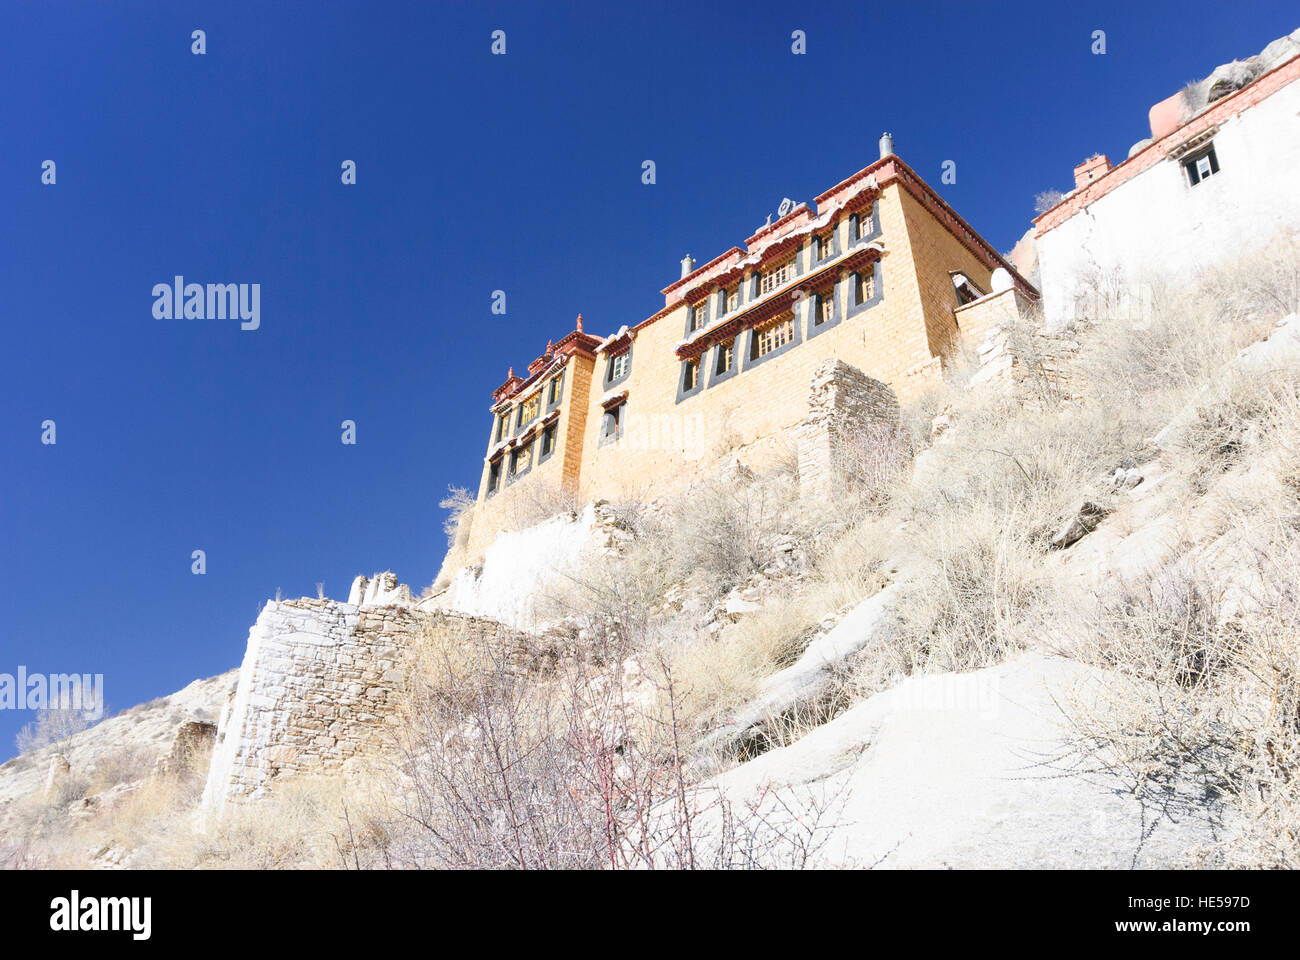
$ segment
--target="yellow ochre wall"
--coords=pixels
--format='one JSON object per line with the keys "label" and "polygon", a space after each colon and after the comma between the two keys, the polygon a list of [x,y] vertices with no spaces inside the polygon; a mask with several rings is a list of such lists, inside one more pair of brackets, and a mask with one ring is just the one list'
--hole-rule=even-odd
{"label": "yellow ochre wall", "polygon": [[[809,339],[801,317],[803,342],[783,354],[747,370],[740,355],[741,371],[735,376],[676,403],[681,362],[674,351],[684,336],[687,306],[683,305],[635,333],[629,378],[615,389],[628,391],[626,434],[614,444],[599,445],[603,416],[600,387],[593,386],[584,439],[584,460],[579,489],[582,499],[661,492],[689,480],[719,456],[743,446],[747,465],[757,467],[781,457],[792,441],[789,430],[807,415],[807,388],[814,368],[826,358],[839,358],[904,393],[913,388],[908,373],[933,358],[921,296],[914,271],[916,259],[943,257],[943,249],[925,253],[910,251],[906,204],[915,202],[896,185],[888,185],[879,195],[880,237],[886,251],[881,263],[883,297],[878,303]],[[845,214],[837,224],[842,250],[849,247],[849,218]],[[601,354],[596,361],[594,380],[603,381],[606,358]],[[847,283],[839,292],[838,310],[846,311]],[[737,342],[737,353],[743,355],[748,341],[746,333]]]}
{"label": "yellow ochre wall", "polygon": [[[629,377],[612,389],[627,392],[624,433],[617,441],[601,443],[606,355],[599,351],[594,359],[576,355],[567,362],[556,455],[485,499],[487,467],[483,470],[468,543],[456,554],[473,558],[513,521],[520,500],[533,485],[548,484],[576,492],[580,501],[628,496],[642,498],[666,493],[711,470],[722,456],[738,454],[748,466],[762,469],[793,453],[793,429],[807,414],[807,390],[814,368],[825,359],[838,358],[889,384],[902,398],[922,388],[941,373],[942,360],[963,336],[952,313],[958,302],[949,271],[960,270],[988,293],[992,270],[943,224],[938,206],[929,209],[896,179],[879,191],[882,299],[860,313],[847,317],[848,283],[837,290],[839,323],[809,339],[805,315],[799,313],[800,344],[747,370],[748,331],[738,337],[735,356],[741,372],[716,385],[708,385],[714,351],[705,351],[702,374],[706,387],[677,403],[681,363],[675,351],[685,335],[686,303],[633,331]],[[842,212],[836,226],[842,251],[850,248],[850,217]],[[810,244],[805,242],[799,254],[807,271]]]}

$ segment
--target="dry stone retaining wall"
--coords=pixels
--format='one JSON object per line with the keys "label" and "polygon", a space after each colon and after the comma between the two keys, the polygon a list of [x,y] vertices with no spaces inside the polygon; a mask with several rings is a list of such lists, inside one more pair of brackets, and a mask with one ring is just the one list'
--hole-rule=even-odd
{"label": "dry stone retaining wall", "polygon": [[513,631],[494,621],[443,612],[423,612],[404,599],[410,593],[389,574],[354,584],[353,595],[394,601],[371,605],[305,598],[267,603],[251,630],[238,684],[222,713],[203,799],[204,814],[215,813],[226,805],[264,797],[275,779],[291,775],[345,771],[353,762],[383,754],[387,742],[386,728],[393,720],[407,652],[423,628],[463,632],[467,641],[476,637],[513,635]]}

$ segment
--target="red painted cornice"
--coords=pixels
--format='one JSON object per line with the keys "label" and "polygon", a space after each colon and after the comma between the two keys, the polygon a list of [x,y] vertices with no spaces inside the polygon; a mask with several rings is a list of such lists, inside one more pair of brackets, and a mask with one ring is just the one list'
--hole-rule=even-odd
{"label": "red painted cornice", "polygon": [[737,314],[733,317],[692,341],[677,348],[676,355],[683,360],[699,357],[713,344],[730,340],[744,330],[758,325],[791,309],[797,292],[808,294],[823,286],[827,280],[835,277],[842,271],[852,271],[881,257],[880,251],[872,247],[865,247],[841,259],[809,273],[786,289]]}

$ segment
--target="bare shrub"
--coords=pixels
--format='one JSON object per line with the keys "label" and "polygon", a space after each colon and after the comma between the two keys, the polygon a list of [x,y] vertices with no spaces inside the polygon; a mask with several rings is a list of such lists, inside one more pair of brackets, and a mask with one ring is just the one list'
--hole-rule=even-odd
{"label": "bare shrub", "polygon": [[902,424],[876,422],[867,425],[838,451],[838,466],[847,480],[835,507],[841,512],[847,504],[857,514],[878,512],[886,506],[903,479],[912,459],[912,441]]}
{"label": "bare shrub", "polygon": [[721,595],[767,564],[771,558],[770,545],[772,534],[784,525],[795,492],[788,477],[774,477],[768,482],[710,479],[693,486],[672,503],[666,532],[669,540],[660,546],[666,550],[673,580],[692,580],[709,585],[714,595]]}
{"label": "bare shrub", "polygon": [[451,678],[436,673],[416,679],[401,723],[401,826],[390,826],[390,854],[397,865],[461,868],[674,868],[803,865],[824,839],[814,816],[782,818],[764,810],[765,831],[754,830],[758,819],[728,813],[725,800],[689,785],[685,771],[685,738],[676,710],[679,700],[673,670],[665,658],[656,661],[653,674],[634,679],[628,669],[629,639],[617,629],[588,638],[582,650],[558,662],[550,674],[523,676],[492,644],[470,640],[471,669],[456,676],[472,678],[473,692],[451,700],[443,694]]}
{"label": "bare shrub", "polygon": [[1065,198],[1065,194],[1058,190],[1054,189],[1051,189],[1037,193],[1034,199],[1034,212],[1039,215],[1043,214],[1061,203]]}
{"label": "bare shrub", "polygon": [[[1175,564],[1115,599],[1101,602],[1094,627],[1072,653],[1106,666],[1113,672],[1101,707],[1084,711],[1076,704],[1067,705],[1081,751],[1101,768],[1120,776],[1138,797],[1159,808],[1177,810],[1215,800],[1225,805],[1228,830],[1223,845],[1208,852],[1209,861],[1231,866],[1297,867],[1300,859],[1300,677],[1300,600],[1296,587],[1300,556],[1293,541],[1280,556],[1267,549],[1256,553],[1258,591],[1249,617],[1228,617],[1221,583],[1188,566]],[[1199,788],[1200,793],[1187,795],[1188,784]]]}
{"label": "bare shrub", "polygon": [[439,502],[439,507],[448,511],[448,516],[444,519],[443,528],[447,536],[449,548],[463,547],[468,540],[475,498],[467,488],[448,485],[448,495]]}
{"label": "bare shrub", "polygon": [[39,710],[35,720],[21,728],[15,738],[15,744],[20,752],[27,752],[51,746],[62,746],[73,736],[87,729],[95,723],[99,715],[99,710],[65,707],[59,706]]}
{"label": "bare shrub", "polygon": [[155,757],[154,752],[141,745],[124,745],[97,758],[94,766],[92,791],[97,792],[109,789],[120,784],[140,780],[150,775]]}

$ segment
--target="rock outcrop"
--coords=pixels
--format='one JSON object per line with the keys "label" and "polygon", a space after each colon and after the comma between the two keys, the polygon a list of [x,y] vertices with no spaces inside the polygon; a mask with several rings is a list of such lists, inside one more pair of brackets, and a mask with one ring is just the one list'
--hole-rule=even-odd
{"label": "rock outcrop", "polygon": [[[783,824],[796,817],[803,830],[816,820],[825,840],[811,864],[825,867],[1122,869],[1186,863],[1188,855],[1215,836],[1217,811],[1190,790],[1172,793],[1160,809],[1137,801],[1117,778],[1089,769],[1073,754],[1061,704],[1078,703],[1095,709],[1100,671],[1066,659],[1031,651],[1011,661],[971,673],[916,676],[856,706],[791,745],[771,751],[713,780],[706,791],[718,791],[732,812],[744,811],[752,823]],[[695,829],[704,836],[721,807],[715,807]]]}

